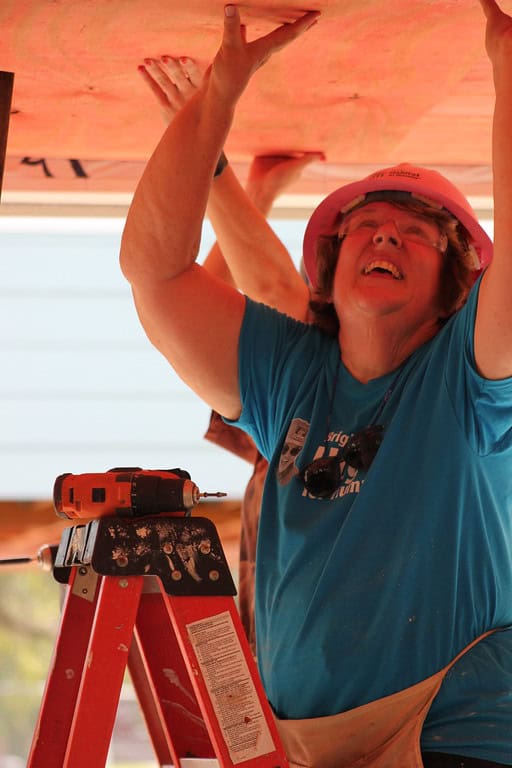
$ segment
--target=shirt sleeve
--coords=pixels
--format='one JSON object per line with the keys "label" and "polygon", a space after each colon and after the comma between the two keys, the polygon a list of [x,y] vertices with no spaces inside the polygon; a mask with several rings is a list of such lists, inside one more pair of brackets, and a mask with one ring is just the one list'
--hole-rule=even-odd
{"label": "shirt sleeve", "polygon": [[316,329],[286,316],[269,307],[247,299],[245,313],[239,341],[239,382],[243,413],[237,421],[225,421],[241,428],[252,436],[259,450],[267,459],[271,457],[284,425],[288,423],[290,411],[297,397],[301,398],[317,377],[322,355],[318,355],[319,348],[332,346],[333,342]]}
{"label": "shirt sleeve", "polygon": [[447,338],[446,363],[446,383],[451,401],[462,429],[463,429],[474,451],[481,456],[512,450],[512,378],[497,380],[490,380],[483,377],[477,371],[474,352],[474,332],[479,290],[481,280],[478,280],[470,294],[466,304],[455,317]]}

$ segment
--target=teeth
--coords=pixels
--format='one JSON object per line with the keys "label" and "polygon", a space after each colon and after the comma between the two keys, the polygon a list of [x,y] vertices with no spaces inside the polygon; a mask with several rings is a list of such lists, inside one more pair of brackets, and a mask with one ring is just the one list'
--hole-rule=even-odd
{"label": "teeth", "polygon": [[379,269],[384,270],[388,272],[392,275],[394,279],[399,280],[403,279],[403,275],[394,264],[385,260],[376,260],[369,263],[364,269],[364,275],[370,274],[374,270]]}

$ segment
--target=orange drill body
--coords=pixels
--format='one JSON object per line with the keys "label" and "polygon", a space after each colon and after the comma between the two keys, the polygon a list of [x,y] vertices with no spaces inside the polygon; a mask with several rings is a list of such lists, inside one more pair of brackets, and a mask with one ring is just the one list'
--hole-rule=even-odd
{"label": "orange drill body", "polygon": [[138,468],[116,468],[103,473],[89,473],[76,475],[68,473],[57,477],[54,487],[54,503],[57,514],[62,517],[70,519],[81,518],[96,518],[111,515],[134,517],[164,513],[175,513],[190,514],[191,508],[197,504],[201,495],[197,486],[192,481],[188,473],[180,469],[164,470],[145,470]]}

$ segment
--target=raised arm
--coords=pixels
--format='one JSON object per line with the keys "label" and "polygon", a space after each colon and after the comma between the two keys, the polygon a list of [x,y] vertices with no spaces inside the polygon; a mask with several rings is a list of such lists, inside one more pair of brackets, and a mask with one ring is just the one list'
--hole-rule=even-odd
{"label": "raised arm", "polygon": [[487,19],[486,40],[487,51],[492,64],[495,89],[495,104],[493,128],[494,248],[494,257],[483,278],[480,292],[475,331],[475,353],[477,365],[483,376],[492,380],[512,376],[512,147],[512,18],[500,10],[495,0],[479,0]]}
{"label": "raised arm", "polygon": [[292,24],[286,24],[261,38],[248,43],[236,6],[226,6],[222,45],[201,86],[171,123],[150,159],[138,185],[127,218],[121,246],[121,266],[132,287],[139,316],[151,341],[164,354],[180,376],[211,406],[226,417],[237,417],[240,411],[237,368],[237,344],[244,306],[243,296],[211,276],[195,264],[210,186],[216,164],[230,127],[236,104],[252,75],[272,54],[292,41],[315,23],[318,13],[307,13]]}
{"label": "raised arm", "polygon": [[[193,96],[202,83],[203,74],[194,60],[188,57],[181,57],[177,59],[167,55],[157,58],[145,58],[143,64],[139,65],[138,70],[149,89],[153,94],[160,108],[165,126],[169,125],[189,99]],[[236,288],[230,270],[216,241],[210,250],[203,266],[211,273],[227,284]],[[214,179],[218,177],[215,173]]]}
{"label": "raised arm", "polygon": [[[229,164],[213,179],[207,211],[219,241],[214,244],[204,263],[207,270],[240,289],[247,296],[276,308],[293,317],[303,320],[307,317],[309,291],[288,252],[265,219],[279,195],[297,180],[305,167],[315,159],[323,158],[322,153],[296,153],[292,155],[255,157],[251,164],[245,191],[241,186]],[[158,59],[146,59],[138,69],[159,104],[166,124],[172,120],[201,83],[201,73],[195,61],[189,57],[174,58],[169,56],[163,56]]]}
{"label": "raised arm", "polygon": [[213,181],[208,206],[208,214],[216,233],[218,243],[228,265],[235,284],[247,295],[304,322],[307,318],[309,291],[305,282],[296,268],[289,253],[265,218],[278,195],[299,176],[305,165],[319,155],[302,155],[295,157],[256,157],[251,165],[246,195],[232,170],[228,166],[220,176]]}

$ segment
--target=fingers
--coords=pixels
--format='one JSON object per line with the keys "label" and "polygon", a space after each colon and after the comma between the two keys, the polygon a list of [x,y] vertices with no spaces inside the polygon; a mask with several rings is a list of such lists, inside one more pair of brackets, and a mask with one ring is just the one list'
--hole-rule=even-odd
{"label": "fingers", "polygon": [[233,5],[226,5],[224,9],[224,28],[222,46],[229,48],[234,48],[238,47],[243,43],[245,43],[245,26],[241,25],[239,11],[237,7]]}
{"label": "fingers", "polygon": [[496,0],[479,0],[481,6],[489,24],[500,25],[510,22],[511,17],[503,11],[501,9]]}
{"label": "fingers", "polygon": [[310,11],[305,14],[294,22],[289,24],[284,24],[263,37],[255,41],[258,46],[263,47],[267,50],[267,56],[279,50],[303,34],[317,23],[320,13],[317,11]]}
{"label": "fingers", "polygon": [[318,161],[325,161],[325,154],[321,152],[304,152],[301,156],[297,156],[293,159],[289,159],[288,162],[292,170],[302,171],[305,167],[313,162]]}
{"label": "fingers", "polygon": [[254,170],[262,174],[285,171],[285,169],[301,169],[315,161],[324,161],[326,158],[324,152],[299,152],[293,151],[287,154],[269,155],[257,155],[253,158],[250,171]]}
{"label": "fingers", "polygon": [[224,29],[222,43],[208,76],[208,82],[219,100],[236,104],[252,76],[272,54],[296,38],[316,23],[319,13],[315,11],[306,13],[293,23],[282,25],[270,33],[251,42],[246,41],[245,27],[240,23],[240,15],[237,6],[229,4],[224,7]]}
{"label": "fingers", "polygon": [[500,10],[495,0],[479,0],[480,4],[481,5],[485,15],[488,18],[495,13]]}
{"label": "fingers", "polygon": [[168,100],[166,95],[159,85],[148,72],[147,65],[141,65],[137,68],[144,81],[151,91],[157,100],[160,106],[164,108],[168,105]]}
{"label": "fingers", "polygon": [[195,89],[189,78],[187,73],[182,64],[182,59],[176,60],[168,56],[161,56],[160,64],[164,73],[167,77],[169,96],[176,99],[178,93],[183,98],[183,102],[191,96]]}
{"label": "fingers", "polygon": [[505,56],[509,61],[512,56],[512,17],[503,11],[495,0],[479,0],[487,20],[486,27],[486,46],[487,52],[494,66]]}
{"label": "fingers", "polygon": [[203,74],[197,64],[193,59],[186,57],[181,57],[180,62],[182,68],[189,80],[192,85],[196,88],[200,86],[203,78]]}
{"label": "fingers", "polygon": [[297,156],[297,160],[301,160],[307,163],[315,161],[325,161],[326,159],[325,153],[321,151],[306,151]]}
{"label": "fingers", "polygon": [[164,113],[164,118],[168,121],[173,118],[179,110],[193,94],[201,83],[202,77],[200,70],[195,61],[187,57],[175,59],[169,56],[163,56],[159,59],[152,59],[148,58],[144,60],[144,65],[139,66],[138,70],[157,100]]}
{"label": "fingers", "polygon": [[300,178],[302,172],[307,165],[314,161],[326,160],[324,154],[320,152],[304,152],[299,154],[295,152],[288,155],[259,155],[254,158],[249,169],[249,181],[253,188],[257,185],[259,189],[264,190],[274,198],[283,192]]}
{"label": "fingers", "polygon": [[[299,36],[316,23],[320,15],[320,11],[309,11],[292,23],[283,24],[272,32],[258,40],[263,41],[273,39],[279,42],[281,47]],[[241,25],[238,7],[230,4],[225,6],[224,21],[224,36],[223,43],[230,45],[238,45],[241,41],[245,42],[245,26]]]}

